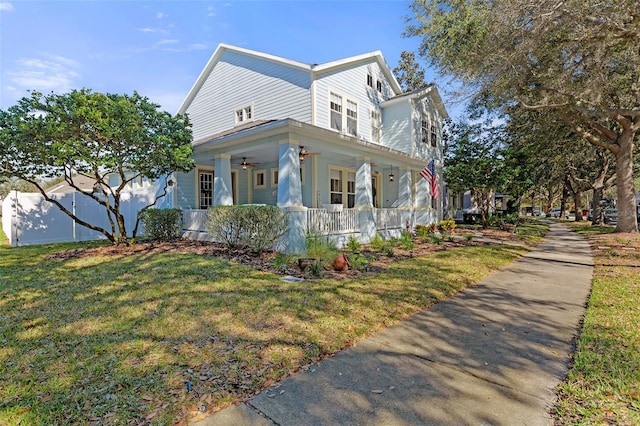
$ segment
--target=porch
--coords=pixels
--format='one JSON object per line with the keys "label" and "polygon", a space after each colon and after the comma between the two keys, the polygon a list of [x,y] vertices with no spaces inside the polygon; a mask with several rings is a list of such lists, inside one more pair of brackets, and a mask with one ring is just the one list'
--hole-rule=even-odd
{"label": "porch", "polygon": [[[373,208],[366,210],[352,208],[336,211],[324,208],[306,208],[302,211],[291,212],[283,209],[289,215],[303,215],[303,221],[290,221],[290,223],[303,223],[302,229],[298,229],[296,233],[304,235],[308,233],[316,233],[325,236],[339,248],[344,247],[352,235],[363,243],[368,243],[369,240],[361,230],[366,229],[375,229],[374,233],[380,233],[383,238],[400,237],[402,233],[407,227],[407,220],[411,228],[415,218],[415,211],[395,208]],[[198,240],[210,240],[206,229],[207,209],[188,209],[183,211],[183,236]]]}

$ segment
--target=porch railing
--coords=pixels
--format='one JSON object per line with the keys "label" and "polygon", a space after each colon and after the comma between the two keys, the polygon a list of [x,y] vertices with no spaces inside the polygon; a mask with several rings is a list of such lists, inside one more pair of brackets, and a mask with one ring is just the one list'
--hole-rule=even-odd
{"label": "porch railing", "polygon": [[[309,208],[307,211],[307,230],[318,232],[324,235],[333,235],[359,232],[359,218],[358,211],[353,209],[345,209],[341,211],[331,211],[321,208]],[[376,229],[381,231],[385,230],[403,228],[402,215],[402,211],[392,208],[380,208],[375,210]],[[202,232],[206,232],[205,224],[207,217],[207,210],[191,209],[185,209],[183,212],[183,229],[189,231]]]}
{"label": "porch railing", "polygon": [[307,212],[307,229],[312,232],[318,232],[325,235],[331,235],[356,232],[359,232],[358,210],[347,209],[340,211],[331,211],[320,208],[309,208]]}
{"label": "porch railing", "polygon": [[402,211],[394,208],[380,208],[376,210],[376,230],[384,230],[398,228],[403,228],[402,217]]}

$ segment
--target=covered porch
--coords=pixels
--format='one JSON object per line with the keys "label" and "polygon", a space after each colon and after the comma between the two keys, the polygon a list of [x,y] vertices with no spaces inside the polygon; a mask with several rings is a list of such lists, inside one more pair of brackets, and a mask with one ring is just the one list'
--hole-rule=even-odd
{"label": "covered porch", "polygon": [[203,239],[205,210],[211,206],[251,204],[277,205],[288,215],[290,226],[289,234],[285,238],[286,251],[290,253],[304,253],[306,232],[318,232],[329,237],[341,248],[352,235],[367,244],[378,231],[385,237],[399,236],[406,227],[437,222],[442,216],[442,204],[431,197],[429,186],[418,174],[427,162],[421,155],[412,155],[380,145],[293,120],[287,119],[259,123],[230,133],[194,143],[196,166],[195,171],[177,176],[177,187],[174,193],[174,206],[183,210],[185,222],[185,235]]}

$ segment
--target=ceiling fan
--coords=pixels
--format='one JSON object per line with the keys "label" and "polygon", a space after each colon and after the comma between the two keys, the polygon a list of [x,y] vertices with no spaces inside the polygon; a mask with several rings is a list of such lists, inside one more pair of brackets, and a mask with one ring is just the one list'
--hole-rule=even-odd
{"label": "ceiling fan", "polygon": [[244,156],[240,165],[244,171],[245,170],[249,167],[256,167],[254,166],[261,164],[259,163],[253,162],[249,162],[245,161],[248,159],[245,157]]}
{"label": "ceiling fan", "polygon": [[314,152],[309,152],[304,146],[300,146],[299,157],[299,158],[301,162],[304,161],[305,158],[316,155],[320,155],[320,153]]}

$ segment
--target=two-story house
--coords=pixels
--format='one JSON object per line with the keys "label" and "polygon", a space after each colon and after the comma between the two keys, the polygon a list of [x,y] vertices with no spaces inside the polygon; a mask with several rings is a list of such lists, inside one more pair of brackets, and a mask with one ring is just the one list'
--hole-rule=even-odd
{"label": "two-story house", "polygon": [[203,212],[210,206],[241,204],[276,204],[288,213],[292,225],[285,250],[292,253],[304,251],[304,235],[311,226],[332,235],[339,246],[352,234],[365,243],[377,232],[399,235],[406,225],[436,223],[442,216],[442,202],[432,196],[432,188],[419,174],[433,158],[439,175],[443,148],[441,124],[447,113],[435,85],[404,94],[380,51],[321,64],[308,64],[221,43],[217,48],[185,99],[178,112],[190,116],[196,166],[190,173],[175,175],[174,206],[184,209],[187,229],[202,231]]}

